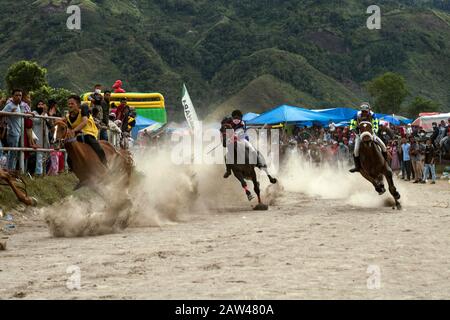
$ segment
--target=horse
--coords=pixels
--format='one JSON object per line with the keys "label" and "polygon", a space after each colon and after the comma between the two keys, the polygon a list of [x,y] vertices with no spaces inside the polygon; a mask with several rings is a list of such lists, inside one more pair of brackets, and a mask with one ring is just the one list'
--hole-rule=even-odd
{"label": "horse", "polygon": [[[4,181],[0,185],[9,185],[12,190],[15,194],[18,200],[28,206],[34,206],[37,204],[37,200],[33,197],[29,197],[26,190],[26,185],[23,179],[20,177],[6,171],[0,168],[0,181]],[[17,181],[23,184],[23,186],[17,185]]]}
{"label": "horse", "polygon": [[373,185],[380,196],[386,192],[383,181],[383,175],[386,179],[389,186],[389,190],[395,201],[395,207],[399,210],[401,209],[401,205],[399,201],[400,197],[401,197],[394,184],[393,179],[393,173],[388,163],[383,156],[380,148],[374,141],[372,126],[371,122],[365,121],[359,122],[359,129],[361,142],[360,147],[360,156],[361,168],[360,172],[363,177],[373,184]]}
{"label": "horse", "polygon": [[314,142],[309,143],[308,148],[308,158],[310,163],[317,167],[319,166],[323,159],[322,151],[320,145],[316,142],[312,141]]}
{"label": "horse", "polygon": [[[254,197],[248,188],[246,180],[251,180],[258,199],[258,205],[254,207],[254,210],[267,210],[268,206],[262,203],[260,192],[260,184],[257,178],[255,170],[256,166],[267,174],[269,181],[273,184],[277,183],[277,179],[273,177],[268,173],[267,166],[263,160],[261,155],[257,156],[251,155],[250,151],[244,142],[235,138],[231,123],[223,122],[220,130],[222,134],[223,144],[228,150],[226,158],[227,159],[226,164],[240,183],[246,194],[249,201],[255,198]],[[256,158],[260,158],[258,162]]]}
{"label": "horse", "polygon": [[55,143],[59,144],[63,143],[71,162],[71,169],[80,181],[80,186],[93,186],[100,181],[105,180],[111,172],[114,177],[114,182],[118,181],[119,183],[122,177],[126,180],[122,183],[128,188],[130,182],[130,178],[134,164],[130,153],[126,150],[117,151],[108,141],[98,141],[105,152],[108,164],[108,168],[103,164],[93,149],[88,145],[82,142],[78,142],[75,136],[69,134],[68,126],[66,120],[58,120],[55,124],[55,130],[54,139]]}

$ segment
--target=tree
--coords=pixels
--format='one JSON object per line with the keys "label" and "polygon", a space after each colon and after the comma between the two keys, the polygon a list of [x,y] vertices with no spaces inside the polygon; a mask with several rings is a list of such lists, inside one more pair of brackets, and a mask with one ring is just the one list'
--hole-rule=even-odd
{"label": "tree", "polygon": [[46,75],[48,70],[40,66],[35,62],[30,61],[22,60],[10,66],[7,72],[5,79],[7,86],[10,91],[15,88],[20,88],[26,93],[39,89],[45,85],[47,85]]}
{"label": "tree", "polygon": [[379,112],[390,114],[398,113],[400,111],[400,107],[406,97],[409,93],[406,87],[405,79],[400,75],[392,72],[388,72],[366,83],[366,88],[369,93],[375,100],[375,110]]}
{"label": "tree", "polygon": [[66,89],[62,88],[53,88],[47,85],[45,85],[40,88],[32,92],[31,93],[32,102],[34,107],[36,107],[37,103],[41,100],[48,104],[48,100],[53,99],[57,102],[58,107],[60,111],[67,110],[67,101],[68,97],[74,93]]}
{"label": "tree", "polygon": [[410,105],[406,108],[406,112],[409,117],[414,118],[418,117],[419,113],[424,112],[436,112],[440,111],[440,107],[439,103],[436,102],[431,100],[428,100],[422,97],[419,96],[414,98]]}

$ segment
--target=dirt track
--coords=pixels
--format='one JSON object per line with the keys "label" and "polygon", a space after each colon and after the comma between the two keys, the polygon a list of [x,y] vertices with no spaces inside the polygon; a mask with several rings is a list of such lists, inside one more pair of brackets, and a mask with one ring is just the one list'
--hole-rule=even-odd
{"label": "dirt track", "polygon": [[[182,221],[149,228],[130,228],[118,233],[94,237],[74,238],[51,238],[46,225],[38,215],[19,226],[18,233],[9,238],[7,251],[0,251],[0,298],[57,299],[136,299],[217,299],[357,299],[362,298],[375,299],[398,298],[403,299],[450,298],[450,189],[448,183],[441,181],[436,185],[418,185],[396,180],[403,197],[403,211],[397,211],[365,199],[379,198],[366,182],[342,172],[335,180],[319,176],[311,184],[297,188],[301,183],[298,177],[288,177],[283,181],[285,189],[268,211],[252,211],[235,180],[229,179],[223,183],[226,197],[215,198],[213,205],[178,216]],[[69,290],[65,285],[70,276],[66,271],[72,265],[79,267],[81,274],[81,290]],[[371,264],[380,269],[380,289],[368,289],[367,280],[371,275],[366,271]],[[342,196],[347,192],[360,194]]]}

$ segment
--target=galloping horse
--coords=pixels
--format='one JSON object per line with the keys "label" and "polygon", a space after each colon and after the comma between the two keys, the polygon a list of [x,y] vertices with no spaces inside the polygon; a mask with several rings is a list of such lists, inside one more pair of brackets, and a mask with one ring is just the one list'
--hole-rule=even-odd
{"label": "galloping horse", "polygon": [[360,150],[360,154],[361,168],[360,172],[362,176],[372,183],[376,191],[381,195],[386,192],[383,181],[383,175],[386,179],[389,186],[389,190],[395,201],[395,205],[397,209],[401,209],[401,205],[399,201],[400,196],[393,182],[393,173],[388,163],[383,156],[380,147],[374,142],[374,138],[372,132],[372,124],[366,120],[359,123],[359,129],[361,141]]}
{"label": "galloping horse", "polygon": [[81,186],[88,185],[92,185],[99,181],[103,181],[107,178],[109,173],[113,173],[115,182],[122,177],[126,180],[122,183],[126,186],[129,186],[130,177],[133,166],[133,161],[130,154],[125,150],[117,151],[111,144],[106,141],[98,141],[105,152],[109,168],[103,164],[93,149],[89,145],[77,141],[75,136],[70,135],[66,121],[62,120],[58,120],[55,124],[55,134],[54,141],[58,143],[63,142],[66,150],[71,161],[72,170],[79,180]]}
{"label": "galloping horse", "polygon": [[[0,181],[5,181],[2,183],[0,183],[0,185],[9,185],[15,194],[19,201],[20,201],[28,206],[33,206],[37,204],[37,200],[34,198],[28,196],[26,190],[25,182],[19,177],[7,172],[0,168]],[[24,186],[19,186],[18,187],[17,182],[21,182]]]}
{"label": "galloping horse", "polygon": [[[222,134],[223,143],[227,148],[227,166],[230,168],[234,175],[240,182],[246,194],[249,201],[251,201],[254,197],[248,188],[246,180],[251,180],[253,184],[255,192],[258,198],[258,205],[253,209],[258,210],[267,210],[267,206],[263,204],[261,200],[259,183],[256,176],[255,167],[259,167],[261,170],[265,171],[271,183],[274,184],[278,181],[268,173],[266,164],[257,164],[257,158],[251,160],[250,151],[244,142],[235,139],[234,134],[230,135],[233,131],[231,123],[223,122],[220,130]],[[241,159],[243,155],[245,157]]]}

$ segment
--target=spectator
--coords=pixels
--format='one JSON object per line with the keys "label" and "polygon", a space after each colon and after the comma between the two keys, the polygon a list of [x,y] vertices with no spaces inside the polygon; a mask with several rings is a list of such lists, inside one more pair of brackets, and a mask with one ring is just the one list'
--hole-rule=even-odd
{"label": "spectator", "polygon": [[[3,162],[4,161],[6,165],[6,160],[3,159],[4,155],[2,148],[4,143],[6,146],[7,126],[7,117],[5,116],[0,116],[0,168],[2,168]],[[6,99],[2,97],[1,99],[0,97],[0,110],[3,109],[6,104]]]}
{"label": "spectator", "polygon": [[116,119],[116,115],[115,113],[111,113],[109,117],[108,128],[109,126],[109,136],[108,140],[115,148],[119,148],[120,146],[120,137],[122,132],[121,131],[120,127],[115,123]]}
{"label": "spectator", "polygon": [[[47,115],[51,117],[61,117],[61,113],[58,108],[58,106],[55,99],[51,99],[49,100],[48,101],[48,110]],[[54,132],[55,134],[55,124],[56,120],[50,119],[46,121],[48,130],[48,139],[49,143],[52,143],[53,137]]]}
{"label": "spectator", "polygon": [[127,104],[127,99],[125,98],[121,98],[120,101],[120,103],[116,110],[116,120],[120,120],[123,125],[124,114],[128,113],[129,107]]}
{"label": "spectator", "polygon": [[104,93],[103,99],[101,104],[103,116],[102,118],[102,122],[103,126],[100,130],[100,140],[103,140],[108,141],[108,133],[107,129],[109,125],[110,106],[111,96],[111,91],[107,90]]}
{"label": "spectator", "polygon": [[402,169],[402,178],[407,181],[410,181],[411,177],[411,162],[410,151],[411,145],[407,142],[406,138],[402,138],[402,143],[401,147],[402,151],[402,157],[404,168],[403,166],[404,172]]}
{"label": "spectator", "polygon": [[[49,145],[48,140],[48,130],[47,125],[45,120],[40,118],[33,118],[33,130],[36,136],[38,146],[42,148],[48,148]],[[35,175],[40,177],[44,174],[43,165],[43,158],[44,154],[41,152],[36,152],[36,158]],[[36,109],[33,113],[34,115],[47,116],[47,110],[46,112],[47,107],[42,100],[38,102]]]}
{"label": "spectator", "polygon": [[424,150],[425,156],[424,163],[424,171],[422,181],[421,183],[426,183],[430,173],[431,171],[432,180],[431,184],[435,184],[436,182],[435,161],[436,154],[435,153],[435,148],[432,143],[432,139],[428,139],[426,143],[425,152]]}
{"label": "spectator", "polygon": [[334,133],[336,129],[336,127],[335,123],[331,120],[329,120],[329,131],[332,133]]}
{"label": "spectator", "polygon": [[414,183],[418,183],[421,182],[421,179],[423,175],[422,157],[421,152],[421,148],[420,143],[415,140],[417,139],[411,138],[410,141],[411,141],[410,152],[412,164],[415,174],[415,179]]}
{"label": "spectator", "polygon": [[337,154],[338,162],[338,166],[343,168],[349,162],[350,156],[350,152],[348,146],[343,142],[339,142],[338,152]]}
{"label": "spectator", "polygon": [[[15,148],[19,147],[20,139],[23,130],[21,117],[15,116],[7,116],[7,143],[9,147]],[[19,113],[23,113],[26,111],[24,105],[22,102],[23,92],[19,89],[14,89],[12,92],[12,99],[8,100],[8,102],[2,111],[8,112]],[[15,171],[17,166],[18,154],[20,154],[16,151],[9,151],[7,159],[7,169],[11,171]]]}
{"label": "spectator", "polygon": [[122,132],[126,132],[130,134],[131,134],[132,129],[135,127],[136,123],[136,115],[137,117],[135,110],[131,108],[127,108],[129,109],[125,109],[125,112],[122,125]]}
{"label": "spectator", "polygon": [[89,95],[88,99],[91,103],[95,103],[96,101],[100,101],[102,99],[101,92],[102,86],[100,84],[96,84],[94,87],[94,90],[92,94],[90,95]]}
{"label": "spectator", "polygon": [[103,117],[103,109],[104,101],[103,97],[101,93],[101,86],[102,85],[98,84],[94,86],[94,93],[91,94],[88,99],[91,101],[90,109],[93,116],[98,129],[102,129]]}
{"label": "spectator", "polygon": [[439,144],[437,140],[437,138],[439,135],[439,129],[436,122],[433,122],[432,124],[433,132],[430,138],[433,141],[431,142],[435,145],[434,146],[440,145]]}
{"label": "spectator", "polygon": [[391,168],[393,171],[397,171],[400,169],[400,165],[398,147],[398,142],[396,141],[392,141],[391,146]]}
{"label": "spectator", "polygon": [[406,136],[408,136],[408,137],[413,135],[413,130],[411,124],[408,124],[406,130]]}

